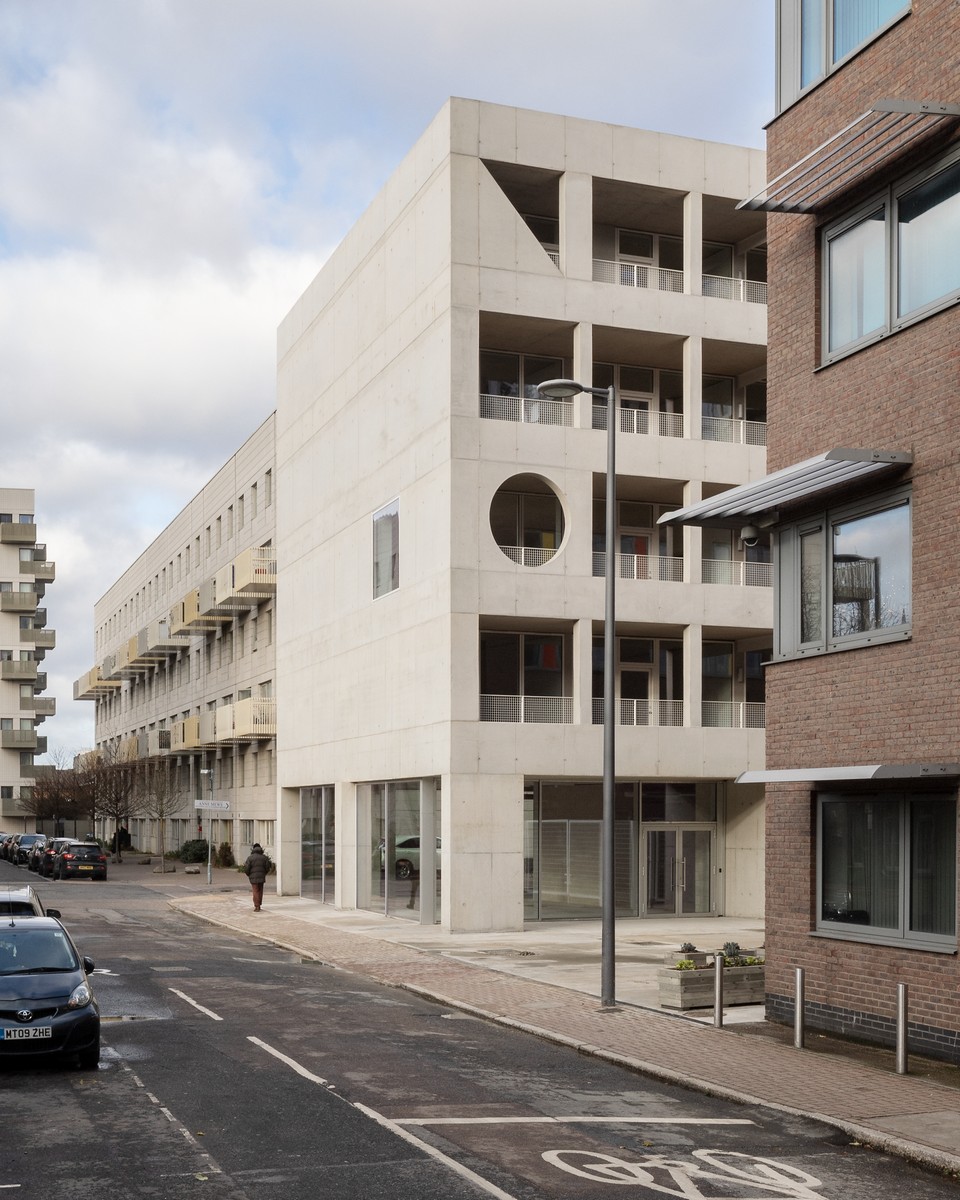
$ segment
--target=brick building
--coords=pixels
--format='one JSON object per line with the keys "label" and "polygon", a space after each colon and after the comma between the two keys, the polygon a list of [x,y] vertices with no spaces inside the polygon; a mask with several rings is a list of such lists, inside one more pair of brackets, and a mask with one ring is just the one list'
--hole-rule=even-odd
{"label": "brick building", "polygon": [[778,0],[778,114],[768,129],[769,185],[744,206],[769,211],[769,465],[773,476],[665,516],[665,522],[771,529],[775,536],[775,647],[767,673],[767,769],[740,777],[767,783],[767,1009],[771,1019],[792,1020],[795,967],[805,968],[807,1024],[887,1044],[894,1040],[898,982],[908,984],[911,1048],[960,1059],[960,996],[957,957],[958,604],[958,560],[947,535],[960,516],[957,424],[960,349],[960,105],[960,26],[957,5],[949,0]]}

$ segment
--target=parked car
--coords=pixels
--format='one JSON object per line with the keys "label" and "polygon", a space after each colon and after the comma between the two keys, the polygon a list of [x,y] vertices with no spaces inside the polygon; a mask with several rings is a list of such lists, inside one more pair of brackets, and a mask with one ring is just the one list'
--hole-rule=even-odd
{"label": "parked car", "polygon": [[37,871],[41,859],[48,841],[47,836],[41,836],[30,845],[26,853],[26,865],[29,871]]}
{"label": "parked car", "polygon": [[100,1013],[89,980],[95,966],[92,960],[81,956],[65,927],[53,917],[12,918],[0,926],[0,1058],[9,1061],[57,1055],[76,1055],[81,1069],[94,1069],[100,1058]]}
{"label": "parked car", "polygon": [[[402,880],[409,878],[415,874],[419,875],[420,869],[420,844],[421,840],[419,835],[409,835],[409,836],[397,838],[395,844],[395,878]],[[381,873],[385,868],[385,843],[381,841],[379,847]],[[440,866],[440,838],[436,838],[436,868],[439,874]]]}
{"label": "parked car", "polygon": [[76,843],[80,839],[65,837],[48,839],[38,866],[38,874],[42,877],[53,877],[56,863],[57,856],[64,847],[72,843]]}
{"label": "parked car", "polygon": [[3,839],[0,843],[0,858],[11,862],[11,853],[14,842],[17,836],[14,832],[3,835]]}
{"label": "parked car", "polygon": [[105,881],[107,877],[107,856],[97,843],[72,842],[62,848],[55,861],[54,878],[64,880],[71,878],[84,877]]}
{"label": "parked car", "polygon": [[59,918],[61,914],[58,909],[46,909],[35,889],[31,885],[5,887],[0,884],[0,918],[11,916],[19,917],[32,916],[47,916]]}
{"label": "parked car", "polygon": [[34,833],[22,833],[17,835],[11,857],[11,861],[18,865],[26,864],[28,851],[37,840],[43,838],[45,835]]}

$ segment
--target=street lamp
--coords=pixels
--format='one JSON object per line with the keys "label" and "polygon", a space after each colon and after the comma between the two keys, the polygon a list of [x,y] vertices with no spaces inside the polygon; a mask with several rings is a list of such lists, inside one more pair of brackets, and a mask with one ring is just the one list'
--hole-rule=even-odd
{"label": "street lamp", "polygon": [[601,1006],[615,1007],[615,698],[615,576],[616,487],[615,460],[617,409],[615,387],[603,388],[589,387],[569,379],[555,379],[536,385],[541,396],[554,399],[569,399],[581,393],[606,398],[607,443],[606,480],[604,654],[602,826],[601,893]]}
{"label": "street lamp", "polygon": [[207,874],[207,881],[208,885],[212,884],[212,839],[211,835],[212,829],[213,795],[213,769],[200,769],[199,774],[208,778],[209,788],[209,796],[210,804],[208,812],[208,827],[207,831],[208,849]]}

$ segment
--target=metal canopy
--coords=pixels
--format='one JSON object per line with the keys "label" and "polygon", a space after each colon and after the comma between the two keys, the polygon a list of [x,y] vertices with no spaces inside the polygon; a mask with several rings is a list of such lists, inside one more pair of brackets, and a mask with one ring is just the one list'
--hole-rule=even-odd
{"label": "metal canopy", "polygon": [[913,144],[914,140],[934,131],[943,120],[956,120],[960,115],[960,105],[935,102],[918,102],[888,99],[879,102],[774,179],[757,195],[741,202],[737,208],[788,213],[814,213],[825,206],[839,193],[848,188],[877,167]]}
{"label": "metal canopy", "polygon": [[945,764],[861,765],[841,767],[816,767],[793,769],[750,770],[742,773],[736,778],[735,783],[815,783],[845,781],[885,781],[954,778],[960,776],[960,763],[946,763]]}
{"label": "metal canopy", "polygon": [[693,525],[736,528],[759,518],[767,525],[774,524],[782,510],[849,485],[881,481],[885,476],[904,471],[912,462],[912,455],[906,452],[843,448],[837,448],[773,473],[758,481],[734,487],[713,497],[664,514],[657,523],[669,525]]}

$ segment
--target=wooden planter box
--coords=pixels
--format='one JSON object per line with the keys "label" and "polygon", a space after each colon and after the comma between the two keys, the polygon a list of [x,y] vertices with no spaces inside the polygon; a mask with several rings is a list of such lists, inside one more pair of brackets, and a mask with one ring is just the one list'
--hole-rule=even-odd
{"label": "wooden planter box", "polygon": [[[704,1008],[712,1007],[714,1003],[715,973],[713,969],[685,970],[662,968],[658,971],[659,1001],[661,1007],[681,1009]],[[764,984],[764,968],[762,964],[748,966],[723,968],[723,1007],[738,1005],[763,1003],[765,995]]]}

